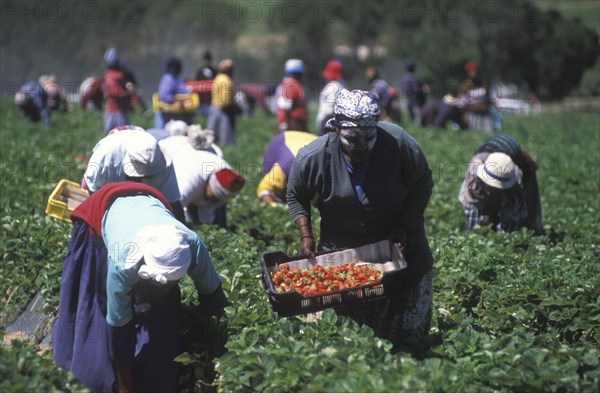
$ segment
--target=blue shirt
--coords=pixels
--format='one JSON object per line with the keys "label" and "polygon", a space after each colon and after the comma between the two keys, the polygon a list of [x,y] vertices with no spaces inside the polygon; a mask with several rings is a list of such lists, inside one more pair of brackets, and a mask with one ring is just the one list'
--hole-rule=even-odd
{"label": "blue shirt", "polygon": [[30,81],[23,85],[20,90],[35,107],[38,111],[41,118],[45,125],[49,126],[51,124],[50,113],[50,108],[48,104],[48,97],[46,92],[40,83],[36,81]]}
{"label": "blue shirt", "polygon": [[107,249],[108,256],[107,287],[107,321],[110,326],[119,327],[126,325],[133,317],[131,298],[132,287],[142,278],[138,276],[139,267],[137,263],[143,254],[133,242],[138,232],[148,225],[167,225],[176,226],[188,234],[187,241],[190,247],[192,259],[187,273],[193,281],[199,294],[209,294],[215,291],[221,282],[207,248],[197,234],[178,221],[165,207],[158,199],[148,195],[135,195],[117,198],[108,209],[102,221],[102,231],[104,243]]}
{"label": "blue shirt", "polygon": [[159,85],[158,92],[159,100],[166,103],[173,103],[175,94],[188,94],[189,92],[187,89],[183,80],[168,72],[164,73],[160,80]]}

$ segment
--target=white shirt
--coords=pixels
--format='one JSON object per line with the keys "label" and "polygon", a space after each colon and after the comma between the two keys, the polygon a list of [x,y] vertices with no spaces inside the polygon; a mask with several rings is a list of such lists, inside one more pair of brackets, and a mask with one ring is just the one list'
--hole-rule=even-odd
{"label": "white shirt", "polygon": [[[159,140],[159,145],[163,151],[170,155],[172,158],[177,180],[178,187],[181,195],[181,203],[185,208],[191,203],[199,207],[199,213],[203,220],[209,216],[214,216],[214,210],[225,203],[214,203],[206,199],[205,192],[210,175],[221,169],[231,169],[231,167],[224,159],[209,151],[194,149],[187,141],[187,137],[183,136],[173,136]],[[202,217],[202,210],[207,212],[208,216]]]}
{"label": "white shirt", "polygon": [[[141,135],[148,134],[144,131],[132,130],[124,130],[106,136],[99,141],[95,146],[91,157],[88,163],[84,177],[86,185],[91,192],[95,192],[107,183],[126,181],[127,179],[124,169],[123,161],[128,147],[134,145]],[[167,165],[164,170],[155,175],[144,178],[142,182],[155,188],[161,192],[169,202],[176,202],[180,200],[180,193],[177,185],[177,181],[175,171],[170,159],[165,151],[161,149],[167,162]]]}
{"label": "white shirt", "polygon": [[329,81],[324,87],[320,93],[319,97],[319,101],[318,110],[316,117],[316,125],[317,129],[320,129],[323,120],[328,117],[333,117],[334,109],[334,105],[338,94],[344,87],[343,81],[338,80],[333,81]]}

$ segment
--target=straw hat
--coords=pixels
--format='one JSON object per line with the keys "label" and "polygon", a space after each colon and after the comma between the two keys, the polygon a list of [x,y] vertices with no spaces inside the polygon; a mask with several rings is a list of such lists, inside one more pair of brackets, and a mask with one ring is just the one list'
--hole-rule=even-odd
{"label": "straw hat", "polygon": [[483,164],[477,167],[477,176],[485,183],[493,188],[502,189],[507,189],[513,186],[516,182],[517,178],[514,164],[511,158],[505,153],[496,152],[489,155]]}

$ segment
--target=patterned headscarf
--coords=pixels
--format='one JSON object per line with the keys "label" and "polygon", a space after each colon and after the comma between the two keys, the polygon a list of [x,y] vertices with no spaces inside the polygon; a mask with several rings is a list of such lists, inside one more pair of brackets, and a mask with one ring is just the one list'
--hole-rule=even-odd
{"label": "patterned headscarf", "polygon": [[328,121],[325,127],[330,129],[341,128],[353,128],[357,127],[363,129],[376,127],[380,114],[379,104],[377,95],[364,90],[352,90],[342,89],[337,97],[334,108],[334,117]]}

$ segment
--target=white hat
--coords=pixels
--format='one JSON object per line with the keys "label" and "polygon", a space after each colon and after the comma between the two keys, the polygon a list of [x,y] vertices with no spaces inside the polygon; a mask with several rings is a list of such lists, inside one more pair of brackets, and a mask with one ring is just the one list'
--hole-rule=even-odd
{"label": "white hat", "polygon": [[285,66],[284,70],[286,74],[299,73],[303,73],[305,69],[304,68],[304,64],[302,60],[298,59],[288,59],[285,64]]}
{"label": "white hat", "polygon": [[122,125],[114,128],[110,130],[107,134],[107,135],[111,135],[122,131],[126,131],[130,130],[146,132],[146,130],[141,127],[134,125]]}
{"label": "white hat", "polygon": [[137,235],[134,242],[141,251],[141,256],[144,260],[144,264],[139,268],[138,275],[144,279],[152,279],[162,284],[166,284],[169,281],[175,281],[181,279],[186,274],[191,262],[191,254],[190,247],[187,241],[188,234],[176,226],[165,225],[155,226],[145,226]]}
{"label": "white hat", "polygon": [[188,128],[188,143],[197,150],[207,150],[211,147],[215,140],[214,131],[209,129],[204,129],[199,125],[190,125]]}
{"label": "white hat", "polygon": [[26,102],[27,98],[26,94],[24,92],[20,91],[18,91],[15,95],[15,103],[17,106],[21,106],[22,105]]}
{"label": "white hat", "polygon": [[492,187],[499,189],[507,189],[513,186],[517,179],[514,163],[510,157],[504,153],[497,152],[490,154],[483,164],[477,167],[477,175],[483,182]]}
{"label": "white hat", "polygon": [[180,120],[176,120],[172,119],[174,120],[169,120],[165,125],[165,130],[172,136],[183,135],[187,135],[188,125],[186,122]]}
{"label": "white hat", "polygon": [[130,177],[147,177],[159,173],[168,166],[167,160],[161,150],[156,140],[151,134],[145,133],[140,133],[140,137],[131,142],[128,146],[123,161],[123,166],[125,174]]}

